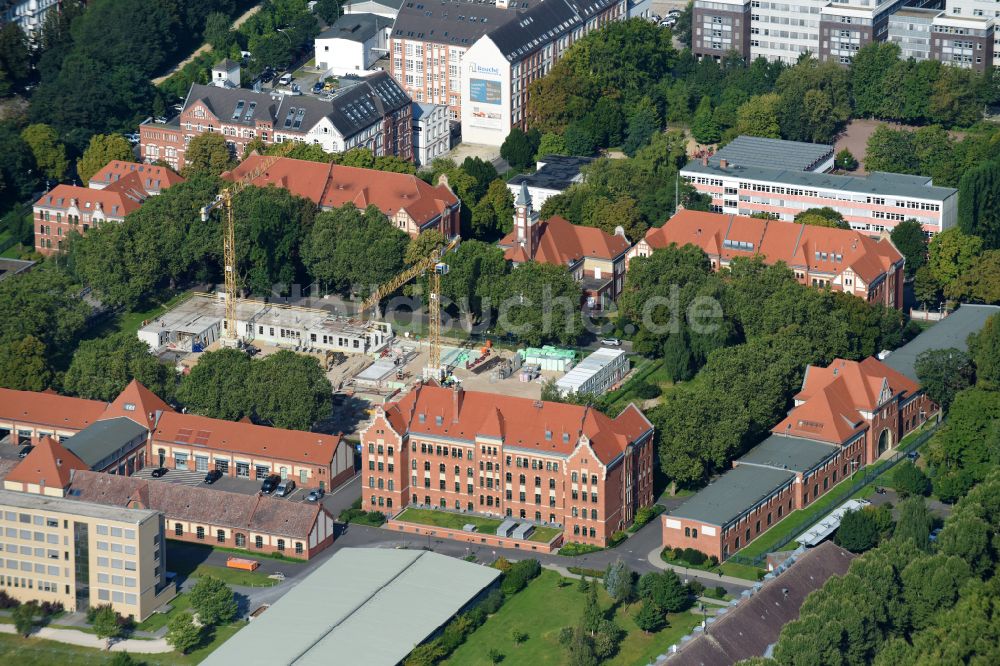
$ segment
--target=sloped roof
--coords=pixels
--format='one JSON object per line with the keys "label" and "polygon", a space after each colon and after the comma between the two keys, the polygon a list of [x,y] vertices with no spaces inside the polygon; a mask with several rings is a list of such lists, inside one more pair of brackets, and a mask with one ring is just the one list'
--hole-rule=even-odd
{"label": "sloped roof", "polygon": [[150,193],[162,191],[173,185],[184,182],[185,179],[167,167],[163,166],[129,162],[118,160],[113,160],[90,178],[89,183],[92,188],[96,185],[103,185],[107,186],[134,175],[138,186]]}
{"label": "sloped roof", "polygon": [[865,411],[873,411],[884,401],[880,399],[884,386],[894,395],[902,393],[908,396],[919,391],[919,385],[874,357],[868,357],[859,362],[842,359],[834,359],[826,368],[810,365],[804,377],[802,389],[795,397],[796,400],[807,400],[818,390],[839,378],[843,379],[843,386],[847,389],[849,398],[854,406]]}
{"label": "sloped roof", "polygon": [[[516,21],[508,21],[487,34],[508,61],[515,62],[538,49],[544,44],[553,41],[556,37],[570,32],[586,23],[615,4],[618,0],[548,0],[534,5],[519,13]],[[511,2],[512,9],[519,3]]]}
{"label": "sloped roof", "polygon": [[38,442],[34,449],[7,474],[6,480],[14,482],[51,487],[63,488],[68,484],[72,470],[89,470],[89,466],[73,453],[68,450],[52,437],[43,437]]}
{"label": "sloped roof", "polygon": [[888,240],[876,240],[858,231],[815,226],[798,223],[688,210],[681,210],[661,227],[650,229],[644,238],[653,249],[676,245],[695,244],[708,254],[719,256],[727,263],[737,256],[750,257],[759,254],[769,263],[784,262],[790,267],[838,275],[848,267],[869,285],[904,258]]}
{"label": "sloped roof", "polygon": [[850,391],[843,379],[839,377],[820,390],[809,400],[789,411],[785,418],[771,430],[775,433],[837,444],[847,443],[868,428],[865,418],[854,406],[850,397]]}
{"label": "sloped roof", "polygon": [[102,419],[121,417],[127,418],[151,430],[155,424],[158,412],[174,412],[173,408],[166,403],[138,381],[133,379],[123,391],[107,407]]}
{"label": "sloped roof", "polygon": [[103,418],[90,425],[71,437],[66,442],[66,447],[73,452],[91,468],[103,461],[127,444],[139,438],[145,439],[148,434],[148,429],[130,418],[122,417]]}
{"label": "sloped roof", "polygon": [[[312,201],[322,208],[337,208],[349,202],[362,209],[369,205],[374,205],[391,218],[402,208],[419,227],[437,218],[450,208],[459,204],[459,199],[444,185],[433,186],[413,175],[285,158],[280,158],[269,165],[268,170],[252,181],[255,186],[277,185]],[[240,180],[257,168],[263,157],[255,154],[250,156],[234,169],[221,175],[226,180]]]}
{"label": "sloped roof", "polygon": [[127,182],[115,187],[110,186],[103,189],[96,189],[64,184],[59,184],[35,202],[36,207],[65,210],[71,208],[74,202],[81,212],[93,212],[101,208],[105,216],[113,218],[123,218],[129,213],[140,208],[149,195],[144,191],[138,191]]}
{"label": "sloped roof", "polygon": [[744,166],[752,166],[812,171],[833,157],[834,147],[830,145],[742,135],[735,138],[708,159],[710,164],[718,164],[721,159],[726,159],[729,163]]}
{"label": "sloped roof", "polygon": [[633,405],[615,419],[588,407],[552,402],[546,402],[482,392],[445,388],[429,383],[418,386],[399,401],[386,406],[385,412],[396,432],[419,435],[442,436],[471,441],[478,435],[503,437],[505,445],[537,450],[541,454],[548,453],[565,456],[571,454],[582,437],[586,437],[600,460],[607,465],[624,452],[626,447],[653,429],[650,423]]}
{"label": "sloped roof", "polygon": [[[588,257],[612,260],[624,253],[630,246],[628,239],[623,236],[609,234],[599,228],[575,225],[559,216],[554,216],[538,223],[539,227],[533,261],[566,266]],[[512,231],[499,242],[499,246],[506,249],[505,258],[512,261],[519,261],[518,257],[523,258],[524,254],[515,252],[520,247],[516,240],[516,231]]]}
{"label": "sloped roof", "polygon": [[216,449],[249,455],[259,455],[318,465],[330,465],[342,438],[338,435],[328,435],[311,432],[281,429],[243,422],[236,422],[206,417],[188,413],[166,412],[160,416],[153,438],[157,441],[208,449]]}
{"label": "sloped roof", "polygon": [[777,642],[780,632],[787,623],[798,619],[801,606],[809,594],[823,586],[830,577],[844,575],[857,556],[828,541],[797,556],[797,560],[787,569],[773,579],[766,582],[758,592],[717,618],[702,635],[681,646],[680,650],[659,663],[696,666],[730,664],[756,656],[763,656],[769,647]]}
{"label": "sloped roof", "polygon": [[259,495],[247,495],[223,491],[210,488],[87,471],[76,471],[71,474],[69,499],[124,508],[134,508],[137,501],[145,508],[162,512],[167,518],[284,536],[306,539],[323,508],[318,504],[295,502]]}
{"label": "sloped roof", "polygon": [[425,0],[425,2],[402,2],[392,32],[392,37],[399,39],[427,41],[469,48],[479,38],[493,29],[516,18],[523,13],[521,6],[527,7],[530,2],[518,0],[505,9],[496,7],[494,3],[481,3],[474,0]]}
{"label": "sloped roof", "polygon": [[104,402],[60,395],[54,392],[31,392],[0,388],[0,420],[10,420],[50,427],[80,430],[95,422],[101,417],[107,406]]}

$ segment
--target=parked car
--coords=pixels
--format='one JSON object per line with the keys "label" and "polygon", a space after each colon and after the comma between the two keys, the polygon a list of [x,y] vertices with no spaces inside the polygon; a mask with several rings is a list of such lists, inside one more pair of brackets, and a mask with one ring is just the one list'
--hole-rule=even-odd
{"label": "parked car", "polygon": [[125,138],[129,141],[130,144],[135,145],[140,143],[140,135],[137,133],[128,133],[130,134],[125,134]]}
{"label": "parked car", "polygon": [[907,453],[907,457],[911,462],[915,462],[918,459],[919,455],[920,455],[918,451],[911,451]]}
{"label": "parked car", "polygon": [[306,501],[311,502],[317,502],[321,500],[325,495],[325,491],[320,488],[311,490],[306,497]]}
{"label": "parked car", "polygon": [[600,341],[603,346],[620,347],[622,344],[622,340],[615,338],[607,338]]}
{"label": "parked car", "polygon": [[291,494],[295,490],[296,486],[294,480],[286,479],[278,484],[275,495],[279,497],[285,497]]}
{"label": "parked car", "polygon": [[281,482],[281,477],[276,474],[272,474],[264,480],[261,487],[261,491],[266,494],[269,494],[275,491],[278,486]]}
{"label": "parked car", "polygon": [[676,18],[669,17],[660,22],[660,27],[673,27],[676,23]]}
{"label": "parked car", "polygon": [[675,18],[680,16],[682,12],[681,11],[681,10],[675,8],[668,11],[666,15],[668,17],[673,17]]}
{"label": "parked car", "polygon": [[317,81],[313,86],[311,91],[315,94],[319,93],[323,91],[324,85],[321,81]]}
{"label": "parked car", "polygon": [[23,446],[20,450],[18,454],[19,458],[25,458],[34,449],[33,445],[28,444],[28,445]]}
{"label": "parked car", "polygon": [[164,116],[158,116],[154,118],[154,122],[158,124],[164,124],[168,122],[168,118]]}
{"label": "parked car", "polygon": [[205,475],[204,483],[208,484],[212,484],[219,479],[222,478],[223,474],[220,470],[216,469],[209,472]]}
{"label": "parked car", "polygon": [[282,85],[288,85],[292,83],[293,77],[291,73],[285,73],[279,79],[278,83]]}
{"label": "parked car", "polygon": [[168,469],[164,467],[160,467],[153,470],[151,474],[152,478],[159,478],[165,475],[168,471]]}

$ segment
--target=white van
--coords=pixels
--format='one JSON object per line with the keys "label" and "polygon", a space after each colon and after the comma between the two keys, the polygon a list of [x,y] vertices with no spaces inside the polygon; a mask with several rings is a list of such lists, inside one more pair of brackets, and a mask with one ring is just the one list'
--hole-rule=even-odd
{"label": "white van", "polygon": [[281,76],[279,80],[279,84],[284,85],[288,85],[292,83],[293,77],[291,73],[286,73]]}

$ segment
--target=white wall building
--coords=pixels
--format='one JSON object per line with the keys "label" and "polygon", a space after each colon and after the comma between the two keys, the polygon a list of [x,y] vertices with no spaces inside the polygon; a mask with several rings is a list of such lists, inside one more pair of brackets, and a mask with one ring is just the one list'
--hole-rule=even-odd
{"label": "white wall building", "polygon": [[571,393],[600,395],[606,392],[621,381],[629,373],[630,365],[627,354],[623,350],[617,349],[601,348],[589,355],[584,360],[556,382],[556,386],[562,395]]}
{"label": "white wall building", "polygon": [[240,64],[227,58],[217,63],[212,67],[212,85],[225,88],[240,88]]}
{"label": "white wall building", "polygon": [[392,25],[392,20],[376,14],[366,13],[358,13],[342,16],[332,26],[315,38],[315,59],[316,67],[323,71],[323,76],[341,76],[347,74],[362,74],[372,71],[375,62],[387,53],[389,33]]}
{"label": "white wall building", "polygon": [[403,4],[403,0],[352,0],[341,5],[342,10],[344,15],[353,14],[368,13],[375,14],[394,21]]}
{"label": "white wall building", "polygon": [[428,165],[436,158],[444,155],[451,150],[451,136],[448,106],[425,103],[414,103],[413,105],[413,151],[415,162],[419,165]]}
{"label": "white wall building", "polygon": [[[946,11],[949,16],[958,17],[989,18],[1000,19],[1000,0],[946,0]],[[993,62],[994,67],[1000,67],[1000,30],[994,29],[994,37]]]}

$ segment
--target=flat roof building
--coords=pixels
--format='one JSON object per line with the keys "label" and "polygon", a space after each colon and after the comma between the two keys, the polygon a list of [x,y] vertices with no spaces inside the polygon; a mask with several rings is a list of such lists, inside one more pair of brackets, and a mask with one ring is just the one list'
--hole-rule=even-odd
{"label": "flat roof building", "polygon": [[513,195],[517,196],[523,183],[527,185],[533,204],[540,209],[546,200],[552,196],[563,192],[574,184],[583,182],[582,168],[594,161],[593,157],[587,157],[552,155],[547,155],[536,162],[536,172],[532,174],[519,174],[508,181],[507,186]]}
{"label": "flat roof building", "polygon": [[412,650],[470,604],[500,576],[499,570],[422,550],[346,548],[339,551],[232,638],[223,644],[204,661],[205,666],[227,666],[240,663],[295,664],[303,666],[337,663],[373,666],[393,666],[402,662]]}
{"label": "flat roof building", "polygon": [[322,72],[321,77],[369,73],[376,62],[387,53],[388,36],[393,20],[373,13],[353,13],[341,15],[330,27],[315,38],[314,42],[316,67]]}
{"label": "flat roof building", "polygon": [[601,395],[607,392],[622,381],[629,371],[630,365],[626,352],[619,349],[600,348],[589,355],[582,361],[563,376],[557,380],[556,385],[561,394],[584,394]]}

